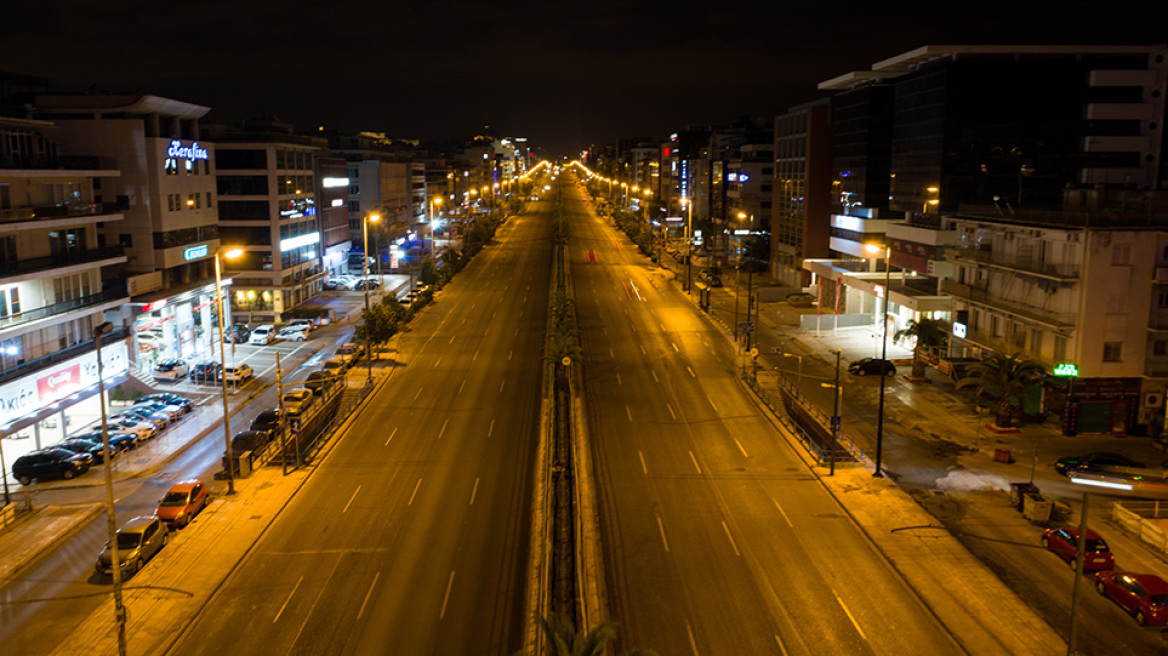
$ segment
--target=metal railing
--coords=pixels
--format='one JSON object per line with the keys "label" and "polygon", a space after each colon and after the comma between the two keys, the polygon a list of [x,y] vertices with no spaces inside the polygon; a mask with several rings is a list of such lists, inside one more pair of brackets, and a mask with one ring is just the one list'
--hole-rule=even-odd
{"label": "metal railing", "polygon": [[[0,384],[10,381],[28,374],[48,367],[59,362],[75,357],[94,349],[94,342],[90,340],[14,366],[0,371]],[[108,345],[128,338],[130,334],[129,328],[124,327],[113,330],[103,337],[103,345]]]}
{"label": "metal railing", "polygon": [[1055,312],[991,294],[988,290],[948,280],[943,280],[941,287],[943,293],[962,299],[972,301],[1003,312],[1062,328],[1075,327],[1077,323],[1077,315],[1073,313]]}
{"label": "metal railing", "polygon": [[47,270],[119,257],[124,257],[125,253],[124,249],[121,245],[101,248],[93,248],[71,253],[60,253],[48,256],[0,262],[0,277],[5,276]]}
{"label": "metal railing", "polygon": [[0,319],[0,331],[15,326],[35,321],[124,298],[129,303],[128,291],[123,288],[113,288],[99,293],[28,310]]}
{"label": "metal railing", "polygon": [[1004,268],[1024,271],[1067,280],[1076,280],[1080,278],[1080,264],[1058,264],[1042,262],[1032,257],[1017,256],[1007,256],[988,250],[958,247],[951,250],[946,250],[946,255],[955,260],[964,260]]}

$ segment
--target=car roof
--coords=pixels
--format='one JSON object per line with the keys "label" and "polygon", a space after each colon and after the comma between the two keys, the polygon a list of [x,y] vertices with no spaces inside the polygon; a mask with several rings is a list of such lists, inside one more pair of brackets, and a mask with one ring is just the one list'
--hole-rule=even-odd
{"label": "car roof", "polygon": [[190,479],[182,481],[176,483],[170,487],[169,491],[176,492],[190,491],[196,485],[201,484],[201,481],[197,479]]}
{"label": "car roof", "polygon": [[151,515],[144,515],[132,518],[121,527],[118,531],[119,533],[126,532],[137,532],[142,530],[153,522],[158,521],[158,517]]}

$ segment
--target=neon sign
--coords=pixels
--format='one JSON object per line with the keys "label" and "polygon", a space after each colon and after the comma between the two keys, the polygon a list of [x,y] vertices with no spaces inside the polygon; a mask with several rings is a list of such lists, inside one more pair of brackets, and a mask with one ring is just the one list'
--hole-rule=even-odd
{"label": "neon sign", "polygon": [[183,253],[184,259],[188,261],[205,257],[209,254],[209,249],[207,244],[186,248]]}
{"label": "neon sign", "polygon": [[191,160],[204,160],[208,159],[208,150],[199,147],[198,142],[192,142],[191,146],[187,147],[182,146],[180,140],[173,140],[167,152],[168,157],[175,158],[181,158]]}
{"label": "neon sign", "polygon": [[1078,376],[1079,372],[1076,365],[1072,363],[1060,363],[1054,367],[1053,372],[1054,376]]}

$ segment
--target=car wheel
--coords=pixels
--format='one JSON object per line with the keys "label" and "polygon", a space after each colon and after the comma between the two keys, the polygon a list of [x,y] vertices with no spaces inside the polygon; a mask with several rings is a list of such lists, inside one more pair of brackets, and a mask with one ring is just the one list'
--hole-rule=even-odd
{"label": "car wheel", "polygon": [[1070,567],[1072,571],[1076,570],[1077,559],[1077,555],[1076,557],[1071,557],[1068,561],[1069,567]]}
{"label": "car wheel", "polygon": [[63,473],[63,478],[67,480],[72,480],[75,476],[75,472],[71,469],[66,469]]}
{"label": "car wheel", "polygon": [[16,478],[20,484],[26,486],[31,484],[32,480],[29,476],[20,476]]}
{"label": "car wheel", "polygon": [[135,574],[141,570],[143,564],[142,559],[139,557],[134,560],[131,568],[129,570],[128,574]]}
{"label": "car wheel", "polygon": [[1099,594],[1106,596],[1106,589],[1104,583],[1101,581],[1097,581],[1095,587]]}
{"label": "car wheel", "polygon": [[1049,542],[1048,538],[1044,536],[1041,540],[1041,545],[1045,548],[1049,548]]}
{"label": "car wheel", "polygon": [[859,368],[855,372],[857,376],[866,376],[867,372],[863,368]]}
{"label": "car wheel", "polygon": [[1135,619],[1137,623],[1141,626],[1146,626],[1146,618],[1143,611],[1136,611],[1135,615]]}

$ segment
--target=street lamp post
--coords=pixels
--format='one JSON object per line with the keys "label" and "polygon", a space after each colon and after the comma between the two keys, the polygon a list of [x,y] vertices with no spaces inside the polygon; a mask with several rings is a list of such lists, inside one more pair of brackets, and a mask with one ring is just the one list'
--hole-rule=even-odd
{"label": "street lamp post", "polygon": [[[881,369],[878,408],[876,453],[874,477],[882,477],[882,453],[884,414],[885,392],[887,375],[884,369],[884,363],[887,359],[887,333],[888,311],[890,296],[890,246],[884,246],[886,275],[883,293],[884,298],[882,319],[882,333]],[[881,247],[874,245],[866,245],[864,249],[874,253],[880,253]]]}
{"label": "street lamp post", "polygon": [[104,322],[93,329],[97,360],[99,399],[101,413],[103,460],[104,465],[109,544],[113,579],[113,592],[119,656],[125,656],[127,652],[125,629],[126,621],[126,612],[122,595],[122,586],[121,567],[118,550],[117,533],[112,476],[112,455],[109,443],[108,418],[107,418],[101,349],[104,336],[113,330],[112,322]]}
{"label": "street lamp post", "polygon": [[220,347],[221,367],[219,374],[222,385],[223,417],[225,442],[225,460],[228,485],[228,494],[234,494],[234,463],[231,453],[230,439],[228,392],[225,370],[226,366],[224,338],[224,315],[223,292],[221,278],[221,258],[234,259],[242,255],[242,250],[234,249],[226,252],[217,252],[214,259],[216,283],[216,296],[218,316],[218,327]]}
{"label": "street lamp post", "polygon": [[363,220],[363,237],[365,253],[364,264],[364,281],[365,329],[365,339],[367,347],[367,385],[371,383],[372,375],[372,342],[368,324],[368,321],[371,315],[369,296],[369,283],[368,278],[369,274],[368,261],[368,226],[369,222],[376,222],[380,220],[380,215],[375,213],[366,216]]}
{"label": "street lamp post", "polygon": [[436,250],[435,235],[434,231],[437,212],[436,211],[436,206],[441,204],[441,197],[434,197],[430,204],[430,221],[431,243],[431,257],[433,260],[436,256]]}
{"label": "street lamp post", "polygon": [[683,197],[683,202],[686,206],[688,211],[686,234],[686,277],[685,290],[692,293],[692,246],[693,242],[692,221],[692,213],[693,201]]}

